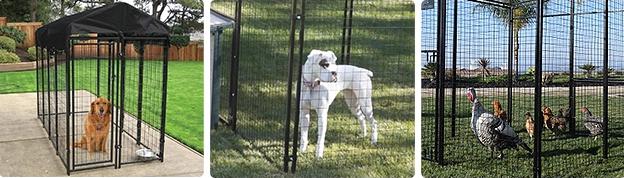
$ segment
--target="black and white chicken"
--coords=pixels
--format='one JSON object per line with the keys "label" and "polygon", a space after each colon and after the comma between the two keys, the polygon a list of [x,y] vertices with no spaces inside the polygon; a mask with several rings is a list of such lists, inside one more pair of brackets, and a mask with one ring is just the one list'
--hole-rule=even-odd
{"label": "black and white chicken", "polygon": [[598,135],[602,134],[604,130],[603,122],[603,118],[601,117],[593,116],[593,114],[585,107],[581,107],[581,111],[584,115],[584,125],[590,132],[591,136],[593,136],[595,141],[596,140]]}
{"label": "black and white chicken", "polygon": [[512,148],[517,149],[518,144],[520,146],[531,154],[532,150],[528,146],[515,132],[508,122],[501,119],[497,118],[492,114],[487,112],[483,105],[479,102],[474,88],[468,88],[466,94],[468,99],[472,104],[472,109],[471,128],[480,143],[489,149],[492,157],[494,152],[499,151],[498,158],[503,158],[503,150]]}

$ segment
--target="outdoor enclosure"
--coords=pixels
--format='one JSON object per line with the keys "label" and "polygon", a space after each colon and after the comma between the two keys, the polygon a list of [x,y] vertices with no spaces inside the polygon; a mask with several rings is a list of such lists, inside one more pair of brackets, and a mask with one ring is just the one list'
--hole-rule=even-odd
{"label": "outdoor enclosure", "polygon": [[[333,1],[310,0],[292,1],[239,1],[213,1],[212,9],[238,20],[234,29],[226,29],[222,38],[233,45],[224,45],[221,54],[227,60],[221,61],[221,93],[220,116],[232,130],[251,143],[251,147],[270,163],[271,168],[304,176],[325,175],[330,177],[343,176],[388,176],[395,175],[408,176],[412,174],[413,137],[414,77],[414,6],[412,1],[369,1],[355,0]],[[372,99],[374,115],[378,125],[378,145],[371,145],[369,126],[367,138],[358,137],[360,126],[345,102],[344,93],[339,94],[329,109],[324,157],[319,160],[315,159],[315,146],[317,142],[317,117],[315,111],[310,115],[309,142],[307,152],[299,152],[299,93],[301,86],[301,68],[312,49],[333,51],[337,57],[337,64],[348,64],[371,70],[374,74],[372,81]],[[236,36],[238,29],[241,36]],[[228,36],[231,31],[234,37]]]}
{"label": "outdoor enclosure", "polygon": [[[605,172],[614,172],[622,161],[621,157],[624,153],[624,114],[621,109],[624,92],[624,75],[623,56],[624,34],[620,29],[624,28],[624,3],[613,1],[588,1],[566,0],[536,1],[455,0],[451,1],[436,1],[433,9],[423,8],[421,65],[422,69],[422,109],[423,159],[438,163],[449,175],[460,174],[464,176],[504,176],[519,177],[534,176],[557,177],[561,176],[586,177]],[[475,88],[479,100],[489,113],[494,113],[493,101],[498,100],[516,133],[534,152],[530,155],[522,151],[508,150],[504,159],[490,159],[489,149],[481,145],[470,128],[472,105],[466,98],[466,90],[469,86]],[[603,132],[595,137],[585,125],[587,118],[581,110],[586,107],[593,115],[602,119]],[[552,114],[567,119],[562,130],[548,127],[550,123],[544,120],[543,106],[552,109]],[[423,175],[437,175],[434,165],[424,165]],[[533,125],[527,126],[527,113],[534,119]],[[532,130],[534,135],[530,137],[526,130]]]}
{"label": "outdoor enclosure", "polygon": [[[110,166],[119,168],[124,164],[157,160],[164,161],[164,139],[167,87],[167,67],[169,44],[169,28],[158,20],[125,3],[115,3],[65,17],[45,25],[37,30],[37,101],[38,115],[57,154],[66,168],[68,175],[73,171]],[[91,152],[77,146],[85,135],[85,129],[88,115],[92,115],[94,102],[99,96],[110,100],[111,119],[109,128],[103,128],[108,131],[104,150]],[[135,50],[135,55],[126,55]]]}

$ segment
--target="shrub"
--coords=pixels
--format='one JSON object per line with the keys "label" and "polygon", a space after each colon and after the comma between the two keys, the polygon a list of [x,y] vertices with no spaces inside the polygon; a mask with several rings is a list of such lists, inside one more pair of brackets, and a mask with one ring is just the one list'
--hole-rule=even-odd
{"label": "shrub", "polygon": [[8,37],[4,36],[0,36],[0,49],[2,49],[6,50],[10,52],[15,52],[16,46],[16,41]]}
{"label": "shrub", "polygon": [[10,52],[9,51],[0,49],[0,63],[15,63],[20,62],[20,58],[14,53]]}
{"label": "shrub", "polygon": [[4,26],[0,26],[0,36],[6,36],[14,40],[15,40],[16,43],[23,43],[26,35],[27,34],[23,32],[18,29],[12,27]]}
{"label": "shrub", "polygon": [[171,45],[175,46],[179,48],[185,46],[187,46],[190,42],[190,36],[186,35],[171,35],[170,37],[170,41]]}
{"label": "shrub", "polygon": [[[37,56],[36,56],[37,54],[36,47],[33,46],[33,47],[28,48],[27,51],[29,55],[28,58],[31,60],[35,60]],[[45,49],[43,52],[45,53]],[[41,54],[41,51],[40,52]]]}

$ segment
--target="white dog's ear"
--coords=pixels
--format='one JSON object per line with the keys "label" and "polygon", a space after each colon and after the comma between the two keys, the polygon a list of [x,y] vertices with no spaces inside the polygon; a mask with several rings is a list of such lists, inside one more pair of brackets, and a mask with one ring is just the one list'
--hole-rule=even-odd
{"label": "white dog's ear", "polygon": [[[321,56],[323,52],[319,50],[318,50],[315,49],[311,51],[307,57],[309,61],[310,59],[314,60],[318,59],[318,56]],[[315,63],[317,62],[315,61],[310,61]]]}
{"label": "white dog's ear", "polygon": [[335,54],[333,54],[335,53],[331,51],[327,51],[330,56],[329,62],[333,64],[335,64],[337,60],[337,58]]}

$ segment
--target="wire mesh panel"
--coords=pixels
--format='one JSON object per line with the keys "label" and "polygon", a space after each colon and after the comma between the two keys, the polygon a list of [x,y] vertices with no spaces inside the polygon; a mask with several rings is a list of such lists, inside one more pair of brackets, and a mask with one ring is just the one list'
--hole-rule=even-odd
{"label": "wire mesh panel", "polygon": [[[350,1],[306,1],[304,5],[304,29],[298,29],[298,35],[304,34],[302,68],[303,75],[301,87],[302,92],[300,116],[294,118],[299,120],[300,133],[294,139],[305,140],[307,129],[308,145],[307,150],[299,150],[296,166],[297,173],[303,175],[316,175],[321,164],[333,167],[325,174],[334,175],[382,176],[398,175],[407,176],[412,172],[408,169],[411,159],[413,139],[410,139],[413,134],[413,112],[409,112],[414,105],[413,94],[414,90],[413,81],[414,60],[413,43],[413,25],[414,7],[411,1]],[[327,85],[322,84],[317,87],[306,84],[310,80],[307,75],[315,75],[313,66],[308,65],[315,59],[314,55],[331,56],[327,51],[333,51],[337,65],[336,86],[329,81]],[[386,172],[378,163],[384,159],[396,169],[392,173]],[[323,105],[325,95],[331,99],[335,94],[339,96]],[[316,159],[320,153],[319,149],[324,149],[322,159]],[[318,54],[314,53],[314,48],[326,52]],[[362,171],[360,167],[368,167],[367,171]],[[320,136],[325,129],[325,139]],[[319,97],[315,97],[315,92],[320,92]],[[306,98],[306,91],[311,95]]]}

